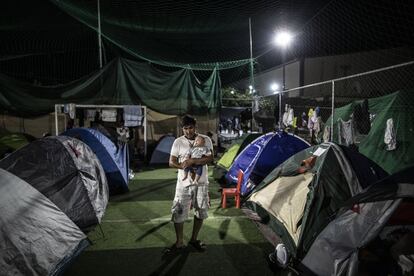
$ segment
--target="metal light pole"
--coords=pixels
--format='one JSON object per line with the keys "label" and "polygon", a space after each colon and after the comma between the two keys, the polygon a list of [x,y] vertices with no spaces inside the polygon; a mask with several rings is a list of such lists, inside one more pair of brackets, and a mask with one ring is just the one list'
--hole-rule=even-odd
{"label": "metal light pole", "polygon": [[[252,96],[253,99],[254,95],[254,91],[255,93],[254,86],[254,70],[253,57],[252,46],[253,48],[252,39],[252,32],[251,23],[251,19],[249,16],[249,30],[250,50],[250,82],[249,91]],[[251,125],[250,130],[253,131],[254,117],[254,101],[252,101],[252,105],[251,114],[252,117],[251,121]]]}
{"label": "metal light pole", "polygon": [[282,126],[282,94],[286,90],[286,86],[285,65],[285,60],[286,50],[289,45],[292,41],[293,37],[289,32],[285,31],[281,31],[275,34],[274,42],[282,49],[282,88],[280,93],[279,94],[279,128],[283,127]]}
{"label": "metal light pole", "polygon": [[283,62],[282,69],[282,90],[279,94],[279,128],[282,128],[282,92],[283,94],[286,88],[285,79],[285,54],[283,49],[282,58],[282,64]]}
{"label": "metal light pole", "polygon": [[[279,99],[278,103],[279,109],[279,119],[281,115],[281,95],[282,91],[279,89],[279,85],[277,83],[273,83],[271,86],[271,91],[272,89],[273,94],[278,94]],[[277,123],[278,123],[280,129],[280,118]]]}

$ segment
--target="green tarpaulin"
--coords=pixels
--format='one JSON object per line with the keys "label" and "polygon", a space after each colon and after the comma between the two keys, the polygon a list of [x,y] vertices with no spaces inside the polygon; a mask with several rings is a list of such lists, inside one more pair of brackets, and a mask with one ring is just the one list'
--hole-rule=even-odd
{"label": "green tarpaulin", "polygon": [[0,110],[5,110],[12,114],[26,117],[42,115],[54,111],[54,105],[66,103],[87,104],[107,104],[116,105],[139,104],[145,105],[151,109],[165,114],[180,115],[187,113],[198,115],[209,113],[215,113],[220,106],[220,80],[218,71],[214,70],[209,78],[203,83],[198,80],[191,70],[183,69],[173,72],[163,72],[146,63],[140,63],[122,58],[117,58],[108,63],[103,69],[84,78],[69,83],[56,86],[38,86],[16,80],[0,73]]}

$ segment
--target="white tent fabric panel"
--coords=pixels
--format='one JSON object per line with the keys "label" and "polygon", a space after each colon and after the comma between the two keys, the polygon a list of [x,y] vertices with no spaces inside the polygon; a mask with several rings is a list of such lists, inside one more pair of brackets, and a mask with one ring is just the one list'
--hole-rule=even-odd
{"label": "white tent fabric panel", "polygon": [[297,226],[303,215],[306,202],[307,195],[309,191],[308,185],[313,180],[313,174],[309,172],[308,173],[285,177],[280,177],[276,179],[270,184],[252,195],[249,200],[258,204],[270,214],[277,218],[285,227],[291,236],[297,246],[300,235],[301,226]]}

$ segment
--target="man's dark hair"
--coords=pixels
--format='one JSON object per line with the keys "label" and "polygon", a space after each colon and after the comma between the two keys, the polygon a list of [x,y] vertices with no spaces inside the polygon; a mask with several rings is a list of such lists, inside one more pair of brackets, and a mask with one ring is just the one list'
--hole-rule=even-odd
{"label": "man's dark hair", "polygon": [[187,126],[191,126],[189,125],[195,126],[196,124],[196,119],[194,117],[187,115],[186,115],[181,118],[181,125],[182,127]]}

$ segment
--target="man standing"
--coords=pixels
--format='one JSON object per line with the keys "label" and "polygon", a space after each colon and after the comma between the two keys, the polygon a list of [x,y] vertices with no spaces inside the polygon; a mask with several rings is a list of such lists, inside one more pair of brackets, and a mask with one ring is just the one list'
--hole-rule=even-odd
{"label": "man standing", "polygon": [[[174,245],[167,250],[172,251],[179,250],[184,248],[183,233],[184,222],[187,218],[191,207],[195,209],[192,235],[188,244],[192,246],[199,251],[203,251],[207,248],[204,243],[197,239],[200,230],[204,220],[208,217],[209,200],[208,191],[208,169],[207,164],[213,161],[213,146],[211,140],[208,136],[196,133],[196,119],[187,115],[181,118],[181,124],[184,135],[176,139],[173,144],[169,161],[169,166],[178,169],[177,181],[175,195],[172,208],[172,219],[176,234],[176,241]],[[196,159],[192,158],[185,160],[187,153],[194,143],[196,136],[202,136],[205,140],[205,146],[210,150],[210,154]],[[196,165],[203,165],[203,170],[199,181],[195,185],[191,180],[192,176],[184,180],[184,169]]]}

